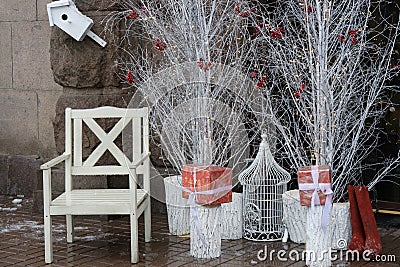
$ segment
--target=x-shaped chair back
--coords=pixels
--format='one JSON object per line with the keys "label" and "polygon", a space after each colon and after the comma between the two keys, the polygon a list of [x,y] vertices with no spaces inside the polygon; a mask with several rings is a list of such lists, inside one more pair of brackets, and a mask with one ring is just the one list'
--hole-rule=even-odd
{"label": "x-shaped chair back", "polygon": [[[94,109],[87,110],[69,109],[66,110],[66,152],[72,155],[72,161],[70,166],[72,175],[117,175],[128,174],[130,165],[140,159],[143,153],[148,153],[149,149],[148,144],[148,108],[136,109],[121,109],[113,107],[101,107]],[[96,135],[100,142],[99,144],[87,158],[83,160],[82,143],[83,132],[82,129],[84,123]],[[131,161],[120,148],[114,143],[116,138],[120,135],[127,125],[131,125],[133,148],[132,160]],[[111,118],[120,119],[107,134],[103,128],[94,119]],[[118,164],[95,166],[106,151],[109,151]],[[140,173],[140,167],[137,172]]]}

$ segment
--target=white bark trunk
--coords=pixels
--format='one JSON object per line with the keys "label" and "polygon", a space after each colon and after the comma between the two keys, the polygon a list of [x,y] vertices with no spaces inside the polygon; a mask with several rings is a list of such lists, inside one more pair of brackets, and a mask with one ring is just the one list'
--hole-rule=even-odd
{"label": "white bark trunk", "polygon": [[351,229],[350,212],[350,205],[349,201],[344,203],[334,203],[331,214],[331,223],[333,228],[332,241],[332,249],[347,250],[351,237],[351,233],[352,233]]}
{"label": "white bark trunk", "polygon": [[308,207],[302,206],[300,205],[299,196],[299,190],[291,190],[284,193],[282,198],[283,200],[283,221],[288,231],[290,240],[296,243],[306,243],[306,231],[307,217]]}
{"label": "white bark trunk", "polygon": [[170,234],[175,235],[184,235],[189,234],[190,230],[190,208],[188,204],[187,205],[188,200],[182,197],[181,176],[172,176],[164,179],[165,192],[166,196],[166,202],[168,217],[168,221]]}
{"label": "white bark trunk", "polygon": [[221,204],[221,238],[230,240],[235,239],[241,239],[242,237],[243,220],[242,219],[243,215],[242,214],[242,193],[233,193],[232,198],[232,203],[227,203]]}
{"label": "white bark trunk", "polygon": [[[190,224],[190,255],[197,258],[216,258],[220,256],[221,252],[221,224],[220,220],[221,214],[221,209],[220,205],[216,206],[197,206],[196,209],[197,216],[193,215],[194,210],[191,210]],[[201,238],[196,227],[196,223],[199,228],[202,236]],[[195,217],[199,218],[197,222],[195,221]]]}
{"label": "white bark trunk", "polygon": [[307,250],[306,259],[306,265],[312,267],[325,267],[332,266],[330,255],[330,251],[332,240],[332,231],[333,229],[332,220],[329,221],[326,231],[323,230],[321,226],[321,220],[324,206],[315,206],[315,215],[311,210],[309,206],[309,211],[307,217],[307,223],[306,252]]}

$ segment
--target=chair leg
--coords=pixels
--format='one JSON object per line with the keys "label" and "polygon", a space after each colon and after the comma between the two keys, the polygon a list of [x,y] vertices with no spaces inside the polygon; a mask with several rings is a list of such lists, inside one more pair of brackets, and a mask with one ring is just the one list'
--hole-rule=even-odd
{"label": "chair leg", "polygon": [[45,215],[44,220],[44,227],[45,247],[45,263],[52,263],[53,261],[53,253],[52,234],[52,220],[50,215]]}
{"label": "chair leg", "polygon": [[138,221],[135,213],[130,215],[131,231],[131,263],[136,264],[134,263],[138,263],[139,259],[138,246]]}
{"label": "chair leg", "polygon": [[73,216],[71,215],[66,215],[66,219],[67,233],[67,242],[69,243],[73,243],[74,239],[74,231],[73,220]]}
{"label": "chair leg", "polygon": [[150,242],[151,240],[151,205],[150,198],[146,201],[148,201],[148,203],[147,207],[144,212],[144,216],[145,232],[145,242]]}

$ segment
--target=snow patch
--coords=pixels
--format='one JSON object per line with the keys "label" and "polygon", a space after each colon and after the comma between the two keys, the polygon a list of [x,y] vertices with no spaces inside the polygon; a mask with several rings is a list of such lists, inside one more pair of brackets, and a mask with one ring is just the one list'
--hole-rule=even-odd
{"label": "snow patch", "polygon": [[14,204],[21,204],[22,203],[22,199],[16,198],[18,199],[13,199],[12,202]]}
{"label": "snow patch", "polygon": [[17,211],[17,208],[11,208],[7,207],[5,208],[1,208],[0,211],[11,212]]}
{"label": "snow patch", "polygon": [[74,227],[75,230],[87,230],[90,228],[86,227]]}
{"label": "snow patch", "polygon": [[75,237],[75,240],[86,241],[93,241],[101,239],[106,237],[109,236],[114,235],[110,233],[101,233],[103,234],[95,235],[97,236],[93,235],[85,236]]}
{"label": "snow patch", "polygon": [[[0,230],[0,233],[8,233],[8,232],[24,230],[36,228],[39,226],[40,227],[39,223],[34,221],[24,221],[14,224],[10,224],[5,227],[5,228]],[[43,226],[42,227],[43,229]]]}

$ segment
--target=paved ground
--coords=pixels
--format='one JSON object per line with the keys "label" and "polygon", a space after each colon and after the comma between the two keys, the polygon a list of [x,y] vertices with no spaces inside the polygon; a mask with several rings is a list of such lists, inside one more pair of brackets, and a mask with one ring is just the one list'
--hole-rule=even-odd
{"label": "paved ground", "polygon": [[[300,251],[304,250],[304,246],[290,243],[284,244],[280,242],[269,243],[261,242],[251,242],[246,240],[222,241],[222,253],[220,258],[211,260],[197,260],[189,255],[190,238],[186,237],[178,237],[169,235],[166,215],[160,214],[153,214],[153,241],[147,244],[143,242],[144,236],[140,235],[140,262],[137,266],[261,266],[304,266],[304,262],[259,261],[256,254],[267,245],[268,250],[293,249]],[[77,241],[72,244],[66,244],[64,221],[64,217],[56,217],[54,221],[54,263],[49,266],[130,266],[129,235],[129,226],[127,218],[121,218],[110,221],[103,221],[79,217],[76,221],[76,227]],[[44,266],[44,252],[42,216],[31,212],[31,199],[25,199],[20,207],[10,202],[14,199],[0,195],[0,256],[0,266]],[[334,266],[400,266],[400,229],[391,227],[380,229],[385,254],[397,256],[397,262],[386,263],[368,262],[363,261],[349,263],[336,261]],[[9,208],[17,208],[17,210],[9,210]]]}

